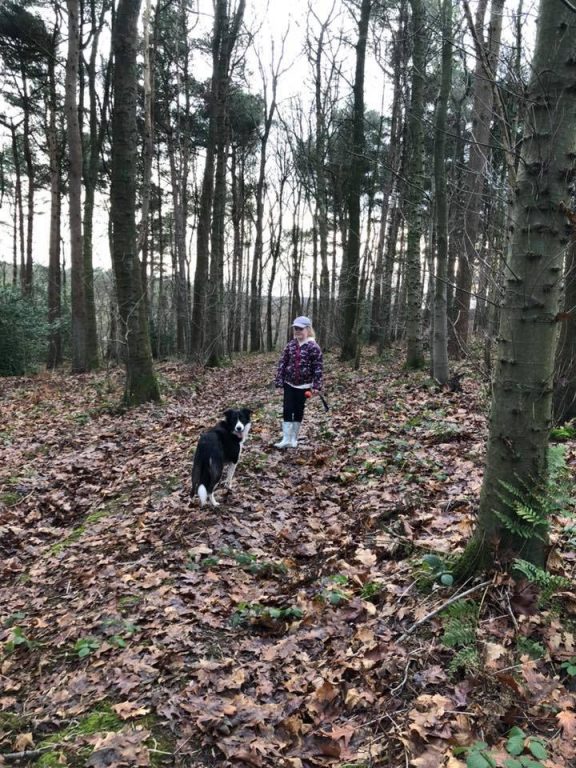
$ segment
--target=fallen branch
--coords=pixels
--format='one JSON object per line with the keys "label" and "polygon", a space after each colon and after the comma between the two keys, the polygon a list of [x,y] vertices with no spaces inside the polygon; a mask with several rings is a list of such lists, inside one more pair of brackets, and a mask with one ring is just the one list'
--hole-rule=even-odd
{"label": "fallen branch", "polygon": [[51,751],[58,745],[51,745],[49,746],[43,747],[33,750],[28,750],[20,752],[8,753],[0,753],[0,762],[16,762],[21,760],[32,761],[37,759],[47,752]]}
{"label": "fallen branch", "polygon": [[402,642],[409,635],[418,627],[425,623],[449,606],[462,598],[479,590],[490,585],[492,581],[485,581],[463,592],[457,593],[438,607],[416,622],[400,637],[398,642]]}

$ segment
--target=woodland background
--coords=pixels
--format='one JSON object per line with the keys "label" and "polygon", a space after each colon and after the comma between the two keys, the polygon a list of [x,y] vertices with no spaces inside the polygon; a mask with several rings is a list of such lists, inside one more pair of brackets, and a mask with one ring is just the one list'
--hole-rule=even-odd
{"label": "woodland background", "polygon": [[[575,298],[576,10],[568,0],[542,0],[538,9],[492,3],[357,0],[300,6],[294,20],[302,40],[297,60],[273,7],[237,2],[14,3],[0,2],[2,262],[0,266],[0,360],[2,411],[0,438],[1,629],[0,762],[81,765],[429,766],[484,768],[567,768],[575,756],[574,537]],[[278,405],[271,388],[275,362],[294,315],[310,314],[327,357],[328,416],[309,402],[300,450],[273,451]],[[218,511],[199,509],[189,497],[188,469],[197,435],[232,404],[252,406],[255,423],[235,487]],[[96,233],[104,224],[111,267],[95,267]],[[293,77],[299,93],[283,98],[284,84]]]}

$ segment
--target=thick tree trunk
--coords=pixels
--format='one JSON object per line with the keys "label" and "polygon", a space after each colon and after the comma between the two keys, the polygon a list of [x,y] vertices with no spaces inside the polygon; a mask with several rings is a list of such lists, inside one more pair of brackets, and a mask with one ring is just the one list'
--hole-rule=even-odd
{"label": "thick tree trunk", "polygon": [[136,58],[138,43],[137,28],[140,0],[119,0],[112,41],[114,60],[112,132],[111,196],[112,254],[123,340],[125,345],[126,378],[124,403],[128,406],[161,399],[153,368],[146,307],[143,292],[141,270],[137,255],[137,238],[135,217],[138,132],[136,118],[137,90],[137,67]]}
{"label": "thick tree trunk", "polygon": [[576,14],[554,0],[541,0],[536,45],[527,97],[529,107],[515,197],[513,245],[511,259],[506,268],[506,293],[502,309],[485,472],[476,530],[455,574],[460,578],[493,561],[504,562],[520,557],[541,566],[545,563],[546,541],[544,528],[534,528],[525,539],[513,531],[522,521],[515,513],[513,488],[537,513],[544,514],[538,499],[545,490],[547,479],[548,435],[551,421],[552,385],[561,292],[562,264],[571,232],[559,205],[567,196],[568,186],[573,175],[576,144],[573,119],[576,101]]}

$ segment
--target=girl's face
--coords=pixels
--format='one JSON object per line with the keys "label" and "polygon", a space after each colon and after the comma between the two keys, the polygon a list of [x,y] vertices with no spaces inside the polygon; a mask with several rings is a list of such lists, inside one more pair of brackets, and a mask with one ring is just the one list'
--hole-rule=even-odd
{"label": "girl's face", "polygon": [[302,341],[308,337],[308,328],[305,328],[293,327],[294,336],[298,341]]}

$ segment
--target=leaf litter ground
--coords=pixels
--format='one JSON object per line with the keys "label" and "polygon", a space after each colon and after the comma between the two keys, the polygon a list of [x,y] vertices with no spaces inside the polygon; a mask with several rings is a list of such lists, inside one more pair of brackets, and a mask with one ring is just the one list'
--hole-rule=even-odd
{"label": "leaf litter ground", "polygon": [[[259,766],[266,767],[371,766],[463,767],[457,748],[485,740],[495,765],[505,765],[505,736],[514,725],[546,742],[548,768],[573,766],[576,722],[572,675],[561,673],[576,655],[572,615],[576,597],[565,587],[561,603],[536,608],[537,595],[499,576],[473,595],[481,611],[471,644],[473,663],[453,666],[455,650],[445,645],[446,614],[428,615],[452,598],[455,589],[425,584],[421,557],[432,552],[448,563],[470,537],[481,481],[485,434],[486,389],[469,374],[460,393],[437,391],[423,374],[407,374],[395,363],[367,357],[360,372],[348,370],[328,355],[330,413],[325,414],[317,400],[308,404],[300,449],[281,452],[271,447],[279,433],[280,400],[271,387],[274,359],[261,356],[241,359],[230,367],[209,372],[176,363],[159,366],[165,400],[123,414],[114,410],[123,382],[119,372],[3,380],[0,434],[0,760],[16,765],[32,756],[44,765],[99,766]],[[254,423],[231,492],[219,491],[220,508],[202,508],[188,496],[191,458],[198,435],[217,421],[225,407],[254,407]],[[570,521],[560,517],[554,535],[556,569],[573,577],[575,559],[568,534]],[[97,712],[107,712],[115,717],[87,734],[76,726]],[[567,461],[574,468],[574,446],[567,446]]]}

